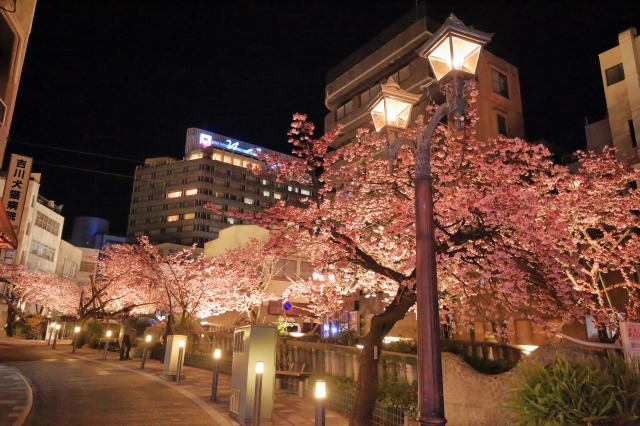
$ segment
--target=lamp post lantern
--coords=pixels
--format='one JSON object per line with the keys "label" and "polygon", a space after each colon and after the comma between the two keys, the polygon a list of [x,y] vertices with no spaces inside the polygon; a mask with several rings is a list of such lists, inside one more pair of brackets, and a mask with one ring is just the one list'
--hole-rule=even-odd
{"label": "lamp post lantern", "polygon": [[389,145],[387,155],[392,175],[399,148],[407,144],[414,150],[415,168],[416,287],[418,333],[418,380],[419,408],[418,421],[421,426],[445,424],[440,341],[440,323],[438,305],[432,181],[430,160],[431,138],[438,123],[447,113],[452,115],[456,129],[460,129],[467,104],[463,95],[464,82],[474,76],[482,47],[490,41],[492,35],[466,26],[452,14],[443,25],[417,52],[422,57],[428,59],[446,97],[446,102],[439,106],[427,125],[418,119],[415,139],[398,136],[398,132],[406,129],[410,119],[412,107],[421,97],[404,91],[391,79],[382,88],[381,93],[373,99],[369,107],[377,131],[386,130]]}

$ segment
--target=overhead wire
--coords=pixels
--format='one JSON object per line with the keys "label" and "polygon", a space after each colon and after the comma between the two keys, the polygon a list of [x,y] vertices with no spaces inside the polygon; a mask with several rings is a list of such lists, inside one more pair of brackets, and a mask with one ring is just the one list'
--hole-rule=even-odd
{"label": "overhead wire", "polygon": [[134,179],[134,175],[126,175],[96,170],[81,168],[80,167],[68,166],[57,164],[50,163],[39,161],[33,161],[37,164],[63,168],[75,170],[80,171],[89,172],[125,178],[130,179]]}
{"label": "overhead wire", "polygon": [[15,143],[43,148],[68,152],[99,157],[117,160],[122,161],[126,161],[135,163],[139,164],[143,164],[143,162],[138,160],[134,160],[129,158],[120,157],[103,154],[94,153],[72,149],[34,143],[21,141],[15,139],[9,136],[8,141],[12,143]]}
{"label": "overhead wire", "polygon": [[[66,148],[21,141],[13,138],[9,137],[8,142],[31,146],[48,149],[61,151],[90,156],[98,157],[112,160],[123,161],[139,164],[144,164],[142,161],[121,157],[103,154],[89,152]],[[66,165],[50,163],[37,160],[33,160],[37,164],[80,171],[130,179],[134,179],[134,175],[127,175],[91,169],[74,166],[66,166]]]}

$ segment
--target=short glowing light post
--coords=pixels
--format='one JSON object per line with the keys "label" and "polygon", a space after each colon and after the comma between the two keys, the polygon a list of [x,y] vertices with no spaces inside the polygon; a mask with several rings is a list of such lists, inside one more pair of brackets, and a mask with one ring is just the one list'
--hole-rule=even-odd
{"label": "short glowing light post", "polygon": [[326,383],[322,380],[317,380],[315,387],[315,397],[317,401],[316,405],[315,426],[325,426],[325,408],[324,403],[326,396]]}
{"label": "short glowing light post", "polygon": [[107,358],[107,353],[110,342],[110,339],[112,335],[112,331],[110,330],[109,329],[106,333],[105,349],[104,352],[103,359],[106,360]]}
{"label": "short glowing light post", "polygon": [[418,321],[418,379],[419,409],[418,420],[420,425],[445,425],[440,340],[440,321],[438,307],[432,178],[430,160],[431,138],[438,123],[448,114],[452,116],[456,131],[461,129],[467,105],[463,92],[465,81],[474,77],[482,47],[491,40],[492,35],[467,26],[452,14],[443,25],[417,52],[420,56],[429,60],[435,76],[446,96],[446,100],[435,112],[426,125],[418,119],[415,137],[402,137],[398,134],[407,128],[411,115],[411,109],[421,96],[404,91],[391,78],[369,107],[377,132],[386,131],[389,146],[387,153],[391,175],[394,170],[394,164],[401,146],[408,145],[413,149],[415,161],[415,216],[416,238],[416,297]]}
{"label": "short glowing light post", "polygon": [[258,361],[256,365],[255,373],[256,371],[255,383],[254,402],[253,409],[252,426],[258,426],[260,423],[261,396],[262,394],[262,382],[264,370],[264,362]]}
{"label": "short glowing light post", "polygon": [[213,375],[212,384],[211,401],[216,403],[217,399],[218,376],[219,374],[219,361],[221,357],[221,349],[216,348],[213,353],[214,362]]}
{"label": "short glowing light post", "polygon": [[49,334],[48,345],[51,345],[53,334],[56,326],[56,322],[55,321],[50,324],[50,330]]}
{"label": "short glowing light post", "polygon": [[140,369],[144,369],[149,347],[149,345],[152,339],[152,335],[151,334],[147,334],[145,338],[145,344],[142,356],[141,364]]}
{"label": "short glowing light post", "polygon": [[180,380],[183,358],[184,354],[185,340],[181,339],[178,343],[179,348],[178,361],[176,375],[175,382],[179,384]]}
{"label": "short glowing light post", "polygon": [[72,354],[75,354],[76,352],[77,343],[78,339],[79,332],[81,331],[81,327],[80,326],[76,326],[74,329],[74,338],[72,344]]}
{"label": "short glowing light post", "polygon": [[56,324],[55,328],[54,329],[54,336],[52,349],[56,349],[57,338],[59,333],[60,328],[61,328],[60,324]]}

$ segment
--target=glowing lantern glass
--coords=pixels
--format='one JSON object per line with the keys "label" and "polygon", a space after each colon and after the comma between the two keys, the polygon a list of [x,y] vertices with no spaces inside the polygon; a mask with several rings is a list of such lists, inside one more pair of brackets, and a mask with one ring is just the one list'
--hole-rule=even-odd
{"label": "glowing lantern glass", "polygon": [[411,112],[414,104],[418,102],[421,96],[404,91],[399,86],[391,77],[386,84],[381,84],[381,93],[377,95],[371,103],[368,110],[371,113],[375,128],[378,132],[386,126],[390,126],[402,129],[406,129],[409,123],[411,116]]}
{"label": "glowing lantern glass", "polygon": [[454,70],[460,71],[475,75],[481,50],[484,45],[489,42],[493,34],[482,32],[467,26],[452,14],[438,31],[417,51],[420,56],[428,59],[433,70],[436,80],[440,80]]}

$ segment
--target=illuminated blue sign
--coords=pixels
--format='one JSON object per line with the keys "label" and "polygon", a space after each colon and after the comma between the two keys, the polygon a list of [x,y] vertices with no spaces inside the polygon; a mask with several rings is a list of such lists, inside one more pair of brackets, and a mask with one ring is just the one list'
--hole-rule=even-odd
{"label": "illuminated blue sign", "polygon": [[261,150],[260,148],[252,148],[244,149],[239,146],[241,142],[237,141],[233,141],[230,139],[226,139],[224,143],[213,140],[212,136],[204,133],[200,133],[199,140],[199,145],[204,148],[207,148],[213,145],[227,150],[239,152],[248,155],[256,157]]}

